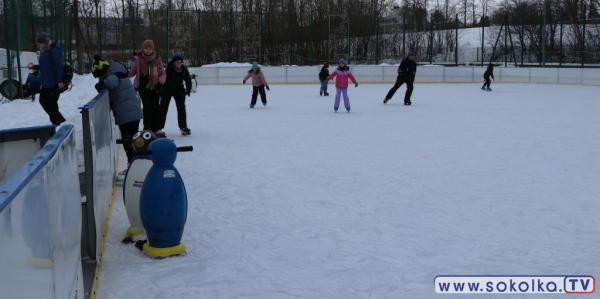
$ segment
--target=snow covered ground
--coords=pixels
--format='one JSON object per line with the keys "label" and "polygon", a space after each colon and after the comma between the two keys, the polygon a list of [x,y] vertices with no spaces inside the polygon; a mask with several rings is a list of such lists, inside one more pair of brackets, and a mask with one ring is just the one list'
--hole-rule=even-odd
{"label": "snow covered ground", "polygon": [[[435,275],[515,275],[582,274],[600,276],[600,201],[600,156],[600,104],[597,87],[518,84],[492,84],[493,92],[482,92],[477,84],[416,84],[411,107],[402,106],[403,86],[386,106],[381,103],[390,85],[363,85],[348,89],[353,111],[333,113],[334,88],[330,88],[331,97],[319,97],[316,85],[271,85],[267,105],[249,109],[251,86],[202,86],[187,101],[188,120],[192,136],[180,136],[176,123],[176,108],[172,103],[165,132],[179,146],[194,145],[194,153],[179,153],[176,166],[184,179],[188,193],[189,214],[182,242],[186,245],[188,255],[160,260],[150,259],[132,245],[121,244],[128,223],[119,188],[110,221],[97,298],[436,298],[433,282]],[[18,101],[0,106],[0,124],[4,127],[46,124],[48,119],[39,105]],[[89,88],[79,87],[60,100],[61,110],[75,125],[81,124],[78,108],[96,93],[89,81]],[[562,298],[568,295],[537,295],[541,298]]]}

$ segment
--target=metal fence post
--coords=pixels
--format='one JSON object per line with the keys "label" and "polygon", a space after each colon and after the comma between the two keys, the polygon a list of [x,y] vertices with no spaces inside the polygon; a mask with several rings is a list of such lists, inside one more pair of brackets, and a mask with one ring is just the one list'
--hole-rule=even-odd
{"label": "metal fence post", "polygon": [[581,63],[582,67],[584,66],[585,58],[585,40],[586,22],[586,9],[587,7],[584,3],[583,10],[583,22],[582,41],[582,48]]}
{"label": "metal fence post", "polygon": [[234,9],[230,8],[229,18],[230,36],[229,55],[229,61],[231,64],[232,60],[232,56],[233,40],[233,10]]}
{"label": "metal fence post", "polygon": [[458,14],[456,14],[455,23],[455,65],[458,66]]}
{"label": "metal fence post", "polygon": [[312,11],[310,14],[310,60],[309,65],[313,65],[313,20]]}
{"label": "metal fence post", "polygon": [[484,33],[485,29],[484,23],[485,17],[485,13],[482,17],[482,23],[481,21],[482,29],[482,38],[481,55],[481,66],[484,66],[484,41],[485,37]]}
{"label": "metal fence post", "polygon": [[261,8],[259,16],[259,60],[261,65],[265,64],[264,63],[263,43],[263,12]]}
{"label": "metal fence post", "polygon": [[99,14],[98,23],[99,21],[98,30],[98,44],[100,56],[102,56],[102,38],[101,40],[102,34],[102,9],[100,6],[98,9]]}
{"label": "metal fence post", "polygon": [[290,67],[293,63],[292,56],[292,27],[291,29],[292,23],[292,15],[291,10],[288,9],[288,24],[289,42],[288,48],[289,62]]}
{"label": "metal fence post", "polygon": [[523,67],[524,55],[525,44],[524,43],[524,25],[525,13],[522,13],[522,17],[521,32],[521,67]]}
{"label": "metal fence post", "polygon": [[198,34],[197,51],[197,67],[198,67],[202,66],[201,59],[201,14],[202,12],[199,8],[197,11],[198,16],[197,17],[197,30]]}
{"label": "metal fence post", "polygon": [[347,63],[350,64],[351,56],[351,32],[350,28],[351,20],[351,15],[352,14],[348,13],[348,49],[347,59]]}
{"label": "metal fence post", "polygon": [[166,38],[167,45],[167,54],[166,52],[167,57],[170,57],[170,8],[168,7],[166,11],[167,15],[167,33],[166,31],[167,39]]}
{"label": "metal fence post", "polygon": [[563,35],[563,30],[564,14],[564,10],[561,6],[560,12],[561,14],[560,27],[560,31],[559,50],[559,67],[562,67],[563,47],[562,48]]}
{"label": "metal fence post", "polygon": [[430,33],[429,50],[429,63],[432,64],[433,48],[433,14],[431,14],[430,21]]}
{"label": "metal fence post", "polygon": [[406,25],[406,12],[404,12],[403,15],[403,49],[402,47],[403,51],[401,58],[405,56],[406,54],[405,43]]}
{"label": "metal fence post", "polygon": [[505,29],[505,35],[504,52],[504,62],[506,68],[507,66],[507,55],[508,35],[508,19],[506,13],[504,17]]}
{"label": "metal fence post", "polygon": [[376,18],[376,65],[380,64],[379,63],[379,13],[377,13]]}

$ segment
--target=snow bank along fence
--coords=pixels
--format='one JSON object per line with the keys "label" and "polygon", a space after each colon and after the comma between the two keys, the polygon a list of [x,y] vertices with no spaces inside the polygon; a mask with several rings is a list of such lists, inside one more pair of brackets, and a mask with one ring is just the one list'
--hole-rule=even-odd
{"label": "snow bank along fence", "polygon": [[[591,85],[600,85],[600,69],[584,68],[536,68],[496,67],[494,71],[495,82],[514,83],[533,83]],[[418,66],[416,83],[482,83],[485,67],[457,67],[427,66]],[[298,84],[317,83],[321,66],[290,66],[272,67],[266,66],[262,68],[269,83],[294,83]],[[199,85],[222,84],[241,84],[243,78],[251,67],[210,67],[190,68],[190,72],[198,75],[197,80]],[[397,77],[397,66],[358,66],[351,66],[351,70],[359,83],[394,83]],[[334,71],[335,65],[330,66],[330,72]]]}
{"label": "snow bank along fence", "polygon": [[64,125],[55,133],[55,126],[24,128],[0,131],[0,164],[2,168],[0,179],[0,267],[0,293],[2,298],[83,298],[83,286],[80,245],[81,239],[81,200],[77,164],[74,130],[73,125]]}

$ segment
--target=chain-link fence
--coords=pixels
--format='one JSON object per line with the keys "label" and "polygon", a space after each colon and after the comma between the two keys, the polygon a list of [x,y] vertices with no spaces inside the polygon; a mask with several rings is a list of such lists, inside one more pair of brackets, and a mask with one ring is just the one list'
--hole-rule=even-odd
{"label": "chain-link fence", "polygon": [[466,64],[506,63],[519,66],[576,64],[582,66],[600,62],[600,19],[589,18],[586,6],[555,9],[549,12],[546,24],[543,14],[532,11],[502,15],[484,16],[466,25],[458,16],[444,16],[438,11],[428,15],[424,9],[400,8],[383,13],[363,14],[323,14],[294,10],[273,12],[228,10],[224,11],[192,10],[147,9],[133,1],[124,1],[117,7],[109,10],[95,1],[79,1],[76,8],[58,0],[0,0],[0,18],[3,25],[0,31],[0,59],[2,94],[10,98],[21,96],[28,62],[20,61],[23,53],[36,52],[35,37],[38,32],[48,32],[63,52],[63,58],[79,73],[88,72],[94,55],[99,54],[105,59],[130,65],[135,52],[139,51],[144,40],[153,39],[157,54],[170,58],[175,53],[182,53],[188,66],[198,66],[223,62],[258,62],[264,65],[313,65],[344,58],[353,64],[395,64],[409,52],[415,53],[419,62],[451,65]]}

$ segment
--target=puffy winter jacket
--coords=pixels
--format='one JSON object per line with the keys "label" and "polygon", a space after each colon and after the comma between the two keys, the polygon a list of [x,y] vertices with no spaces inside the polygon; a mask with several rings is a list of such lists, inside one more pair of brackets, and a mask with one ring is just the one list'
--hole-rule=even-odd
{"label": "puffy winter jacket", "polygon": [[330,74],[328,69],[326,67],[322,67],[322,68],[319,74],[319,80],[321,81],[325,81]]}
{"label": "puffy winter jacket", "polygon": [[403,59],[398,69],[398,74],[404,78],[406,82],[407,81],[411,82],[415,80],[416,73],[417,69],[417,65],[415,61],[411,60],[407,57]]}
{"label": "puffy winter jacket", "polygon": [[258,87],[262,85],[268,86],[268,84],[261,69],[259,68],[257,73],[256,73],[251,69],[248,73],[244,78],[243,81],[245,81],[249,78],[252,77],[252,85]]}
{"label": "puffy winter jacket", "polygon": [[55,88],[58,83],[63,83],[63,77],[64,63],[63,65],[61,50],[55,42],[51,42],[50,49],[46,49],[41,52],[39,58],[39,67],[41,75],[41,88]]}
{"label": "puffy winter jacket", "polygon": [[351,72],[349,66],[345,65],[343,69],[338,68],[326,79],[330,80],[337,76],[339,77],[336,80],[336,87],[347,88],[348,88],[348,80],[350,79],[353,83],[357,84],[357,82]]}
{"label": "puffy winter jacket", "polygon": [[484,74],[484,78],[489,79],[490,75],[492,78],[493,79],[495,79],[493,73],[493,66],[489,65],[491,66],[488,66]]}
{"label": "puffy winter jacket", "polygon": [[[129,72],[128,76],[131,77],[136,76],[134,82],[134,88],[137,89],[139,88],[139,85],[141,73],[140,61],[139,60],[141,54],[138,53],[138,56],[135,56],[135,60]],[[157,55],[155,60],[156,62],[159,78],[158,78],[160,83],[164,85],[166,78],[166,74],[163,63],[161,57]]]}
{"label": "puffy winter jacket", "polygon": [[[190,91],[192,87],[192,83],[190,74],[186,66],[182,65],[180,73],[176,71],[172,61],[168,63],[166,70],[167,78],[164,84],[163,92],[167,92],[171,94],[175,94],[176,92],[180,92],[186,94]],[[183,86],[184,82],[186,87]]]}
{"label": "puffy winter jacket", "polygon": [[142,119],[142,111],[141,102],[127,74],[126,68],[120,63],[116,62],[112,62],[109,66],[107,72],[103,77],[99,78],[100,82],[109,90],[110,105],[115,119],[115,123],[119,125]]}

